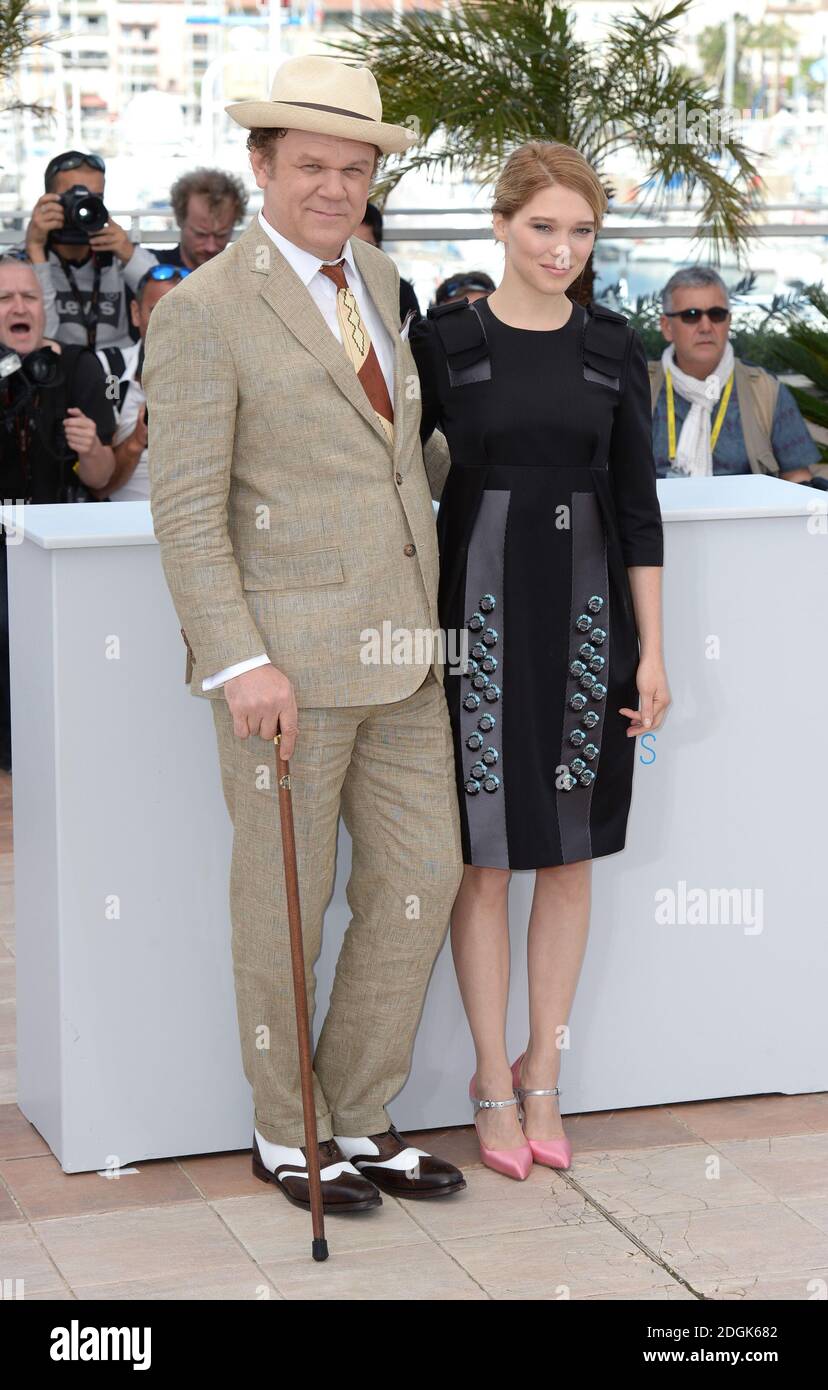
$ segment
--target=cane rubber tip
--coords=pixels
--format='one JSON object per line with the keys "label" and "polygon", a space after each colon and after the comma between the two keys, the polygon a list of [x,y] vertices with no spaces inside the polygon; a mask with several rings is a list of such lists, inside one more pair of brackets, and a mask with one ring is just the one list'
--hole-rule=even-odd
{"label": "cane rubber tip", "polygon": [[314,1238],[312,1242],[312,1252],[314,1261],[323,1261],[327,1259],[329,1254],[327,1240],[324,1238]]}

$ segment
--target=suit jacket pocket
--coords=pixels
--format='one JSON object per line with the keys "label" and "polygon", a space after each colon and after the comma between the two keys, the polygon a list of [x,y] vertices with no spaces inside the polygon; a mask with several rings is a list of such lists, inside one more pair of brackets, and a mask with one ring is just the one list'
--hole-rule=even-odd
{"label": "suit jacket pocket", "polygon": [[245,590],[264,590],[301,589],[311,586],[344,583],[344,575],[339,547],[329,547],[312,551],[304,550],[288,551],[251,555],[242,562],[243,586]]}

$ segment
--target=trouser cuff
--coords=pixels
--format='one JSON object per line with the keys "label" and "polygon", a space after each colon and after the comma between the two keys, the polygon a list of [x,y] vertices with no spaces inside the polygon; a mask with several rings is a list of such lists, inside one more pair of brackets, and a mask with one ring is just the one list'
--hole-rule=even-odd
{"label": "trouser cuff", "polygon": [[[289,1147],[303,1147],[306,1142],[303,1121],[298,1122],[270,1123],[261,1121],[257,1118],[255,1122],[255,1129],[270,1142]],[[319,1142],[331,1139],[333,1135],[332,1121],[329,1113],[323,1116],[317,1116],[317,1138]]]}
{"label": "trouser cuff", "polygon": [[384,1107],[370,1112],[354,1112],[350,1114],[336,1114],[332,1116],[333,1134],[345,1137],[358,1137],[387,1132],[392,1122]]}

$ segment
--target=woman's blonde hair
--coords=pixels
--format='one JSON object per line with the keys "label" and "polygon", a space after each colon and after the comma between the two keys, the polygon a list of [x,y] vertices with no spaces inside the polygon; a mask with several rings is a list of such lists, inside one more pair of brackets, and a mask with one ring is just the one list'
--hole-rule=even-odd
{"label": "woman's blonde hair", "polygon": [[556,185],[568,188],[582,196],[589,205],[595,217],[596,233],[600,230],[609,202],[599,177],[586,159],[575,149],[563,143],[550,141],[530,141],[517,148],[509,155],[496,183],[492,212],[510,218],[523,207],[542,189]]}

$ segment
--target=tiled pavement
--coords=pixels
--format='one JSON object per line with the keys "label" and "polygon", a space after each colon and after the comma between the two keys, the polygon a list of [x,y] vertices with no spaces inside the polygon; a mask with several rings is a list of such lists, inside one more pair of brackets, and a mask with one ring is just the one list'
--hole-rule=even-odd
{"label": "tiled pavement", "polygon": [[512,1181],[481,1166],[471,1125],[408,1137],[464,1167],[468,1190],[445,1201],[399,1202],[384,1195],[381,1209],[327,1220],[331,1259],[319,1265],[309,1259],[309,1218],[251,1175],[249,1151],[143,1162],[113,1180],[92,1173],[66,1174],[15,1103],[14,938],[10,776],[0,773],[0,1280],[22,1280],[25,1299],[207,1300],[300,1299],[492,1300],[541,1299],[668,1301],[725,1300],[807,1300],[823,1297],[828,1278],[828,1095],[767,1096],[565,1117],[575,1159],[566,1175],[536,1165],[526,1182]]}

